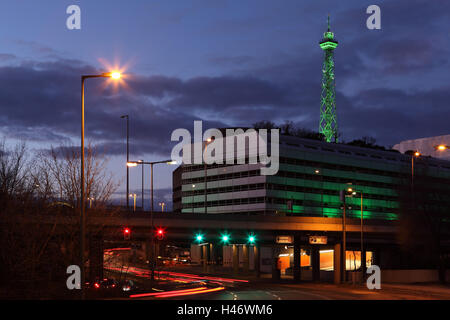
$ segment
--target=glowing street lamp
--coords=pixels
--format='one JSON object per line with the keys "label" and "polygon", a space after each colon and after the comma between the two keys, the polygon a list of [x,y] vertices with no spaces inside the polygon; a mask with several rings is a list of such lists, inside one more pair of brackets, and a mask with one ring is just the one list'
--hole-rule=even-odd
{"label": "glowing street lamp", "polygon": [[121,73],[119,72],[111,72],[110,74],[111,78],[116,79],[120,79],[121,77]]}
{"label": "glowing street lamp", "polygon": [[435,149],[439,151],[444,151],[450,149],[450,146],[441,144],[441,145],[434,146]]}
{"label": "glowing street lamp", "polygon": [[[84,110],[85,102],[85,80],[89,78],[106,78],[119,79],[121,75],[116,71],[94,75],[82,75],[81,78],[81,176],[80,187],[81,191],[80,202],[81,207],[80,222],[80,263],[81,283],[84,284],[85,282],[85,257],[84,253],[85,249],[85,227],[86,223],[85,204],[85,192],[84,163],[84,139],[85,133],[84,135],[85,120],[84,122],[85,114]],[[85,293],[84,286],[82,286],[81,291],[81,298],[84,299],[85,297]]]}

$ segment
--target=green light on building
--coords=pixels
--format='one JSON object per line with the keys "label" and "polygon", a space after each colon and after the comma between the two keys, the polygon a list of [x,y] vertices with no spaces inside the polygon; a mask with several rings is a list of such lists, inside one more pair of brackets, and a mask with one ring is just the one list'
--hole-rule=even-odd
{"label": "green light on building", "polygon": [[324,38],[319,44],[321,48],[325,53],[322,71],[322,81],[321,104],[320,112],[319,133],[324,134],[326,142],[338,142],[338,132],[336,108],[335,97],[335,85],[334,62],[334,49],[337,47],[338,43],[334,38],[334,34],[330,30],[329,15],[328,18],[328,30],[324,34]]}

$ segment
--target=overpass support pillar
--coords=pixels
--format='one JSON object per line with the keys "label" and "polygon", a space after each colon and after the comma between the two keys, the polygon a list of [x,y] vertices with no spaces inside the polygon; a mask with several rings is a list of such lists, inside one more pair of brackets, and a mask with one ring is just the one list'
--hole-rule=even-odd
{"label": "overpass support pillar", "polygon": [[208,252],[209,246],[205,244],[206,245],[202,245],[202,258],[203,272],[207,272],[208,266],[207,268],[208,260]]}
{"label": "overpass support pillar", "polygon": [[366,251],[364,248],[361,253],[361,268],[362,274],[361,281],[364,282],[366,275],[367,266],[366,265]]}
{"label": "overpass support pillar", "polygon": [[311,253],[312,271],[312,277],[313,281],[320,281],[320,255],[319,246],[315,245],[313,245],[311,249]]}
{"label": "overpass support pillar", "polygon": [[103,235],[91,235],[89,238],[89,278],[92,283],[96,279],[103,279]]}
{"label": "overpass support pillar", "polygon": [[259,279],[260,275],[260,250],[258,245],[256,245],[253,247],[254,253],[254,267],[256,275]]}
{"label": "overpass support pillar", "polygon": [[234,244],[232,246],[232,255],[233,273],[236,274],[237,274],[239,270],[239,263],[238,246]]}
{"label": "overpass support pillar", "polygon": [[208,273],[213,271],[214,265],[215,254],[214,253],[214,247],[212,243],[209,243],[208,248],[208,256],[207,267],[207,271]]}
{"label": "overpass support pillar", "polygon": [[145,258],[147,262],[148,260],[150,264],[153,260],[153,255],[152,241],[149,239],[148,238],[145,242]]}
{"label": "overpass support pillar", "polygon": [[244,244],[242,248],[243,250],[243,269],[245,273],[248,273],[249,269],[249,246]]}
{"label": "overpass support pillar", "polygon": [[343,279],[342,270],[342,263],[341,258],[342,260],[341,248],[341,244],[337,242],[334,246],[333,268],[334,272],[334,282],[335,284],[339,284],[341,283],[341,279]]}
{"label": "overpass support pillar", "polygon": [[301,238],[300,234],[296,234],[295,236],[294,234],[294,257],[293,255],[294,261],[293,270],[294,282],[300,282],[301,280],[301,247],[300,242],[301,244]]}
{"label": "overpass support pillar", "polygon": [[276,281],[280,280],[281,276],[281,272],[278,263],[279,265],[279,250],[277,246],[275,245],[273,245],[272,250],[272,280]]}

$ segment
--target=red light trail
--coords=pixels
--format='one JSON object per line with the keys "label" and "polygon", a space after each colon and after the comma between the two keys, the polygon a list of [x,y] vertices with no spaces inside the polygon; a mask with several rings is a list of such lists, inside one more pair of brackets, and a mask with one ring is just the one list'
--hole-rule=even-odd
{"label": "red light trail", "polygon": [[220,287],[208,289],[207,287],[198,287],[198,288],[179,290],[170,291],[153,293],[149,293],[130,295],[130,298],[154,297],[157,298],[165,298],[190,295],[207,293],[219,291],[226,289],[224,287]]}

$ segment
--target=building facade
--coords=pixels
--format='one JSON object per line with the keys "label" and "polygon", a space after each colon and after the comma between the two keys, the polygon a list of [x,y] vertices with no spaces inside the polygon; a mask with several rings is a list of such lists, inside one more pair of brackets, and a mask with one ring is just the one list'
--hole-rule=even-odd
{"label": "building facade", "polygon": [[396,151],[386,151],[325,142],[281,135],[279,149],[279,170],[277,174],[265,176],[260,174],[261,164],[216,164],[208,165],[206,170],[204,164],[192,165],[182,165],[179,170],[174,172],[174,211],[184,213],[205,213],[205,172],[207,177],[207,214],[222,213],[252,215],[287,215],[311,217],[341,217],[343,209],[339,194],[341,190],[351,188],[358,193],[353,197],[347,197],[347,217],[359,218],[361,214],[361,192],[362,194],[362,208],[365,219],[397,220],[399,211],[398,194],[399,187],[410,182],[412,175],[422,173],[437,178],[436,183],[447,189],[450,176],[450,162],[426,157],[414,158]]}
{"label": "building facade", "polygon": [[450,148],[440,150],[435,147],[440,146],[450,146],[450,135],[443,135],[439,136],[424,138],[403,141],[395,145],[394,145],[393,149],[397,150],[403,153],[410,150],[417,151],[424,155],[445,160],[450,160]]}

